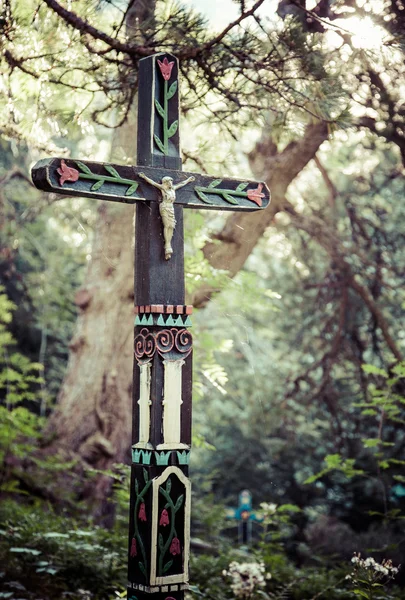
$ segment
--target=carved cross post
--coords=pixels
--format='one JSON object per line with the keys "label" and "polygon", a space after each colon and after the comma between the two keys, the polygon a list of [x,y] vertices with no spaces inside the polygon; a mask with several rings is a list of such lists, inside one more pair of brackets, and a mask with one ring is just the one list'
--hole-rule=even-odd
{"label": "carved cross post", "polygon": [[270,202],[269,192],[265,184],[251,181],[209,177],[181,171],[179,135],[179,107],[178,60],[170,54],[162,53],[141,60],[139,68],[138,153],[138,166],[121,166],[75,159],[50,158],[39,161],[32,170],[33,183],[40,189],[72,196],[76,195],[137,205],[135,245],[135,325],[133,391],[133,433],[128,565],[128,600],[183,600],[189,577],[188,570],[190,538],[190,486],[188,468],[191,443],[192,337],[190,332],[192,307],[185,305],[184,274],[183,207],[206,209],[251,211],[264,209]]}

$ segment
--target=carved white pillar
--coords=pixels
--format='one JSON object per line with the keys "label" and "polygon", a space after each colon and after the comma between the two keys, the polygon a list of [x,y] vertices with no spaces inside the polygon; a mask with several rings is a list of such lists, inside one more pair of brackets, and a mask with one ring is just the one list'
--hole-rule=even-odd
{"label": "carved white pillar", "polygon": [[152,403],[150,397],[151,373],[151,363],[139,364],[140,372],[140,397],[138,401],[139,409],[139,441],[137,445],[144,447],[149,445],[150,431],[150,407]]}
{"label": "carved white pillar", "polygon": [[183,402],[182,397],[182,368],[185,363],[183,359],[172,361],[163,361],[164,367],[164,382],[163,405],[163,444],[158,445],[158,449],[183,448],[187,448],[187,445],[181,443],[181,406]]}

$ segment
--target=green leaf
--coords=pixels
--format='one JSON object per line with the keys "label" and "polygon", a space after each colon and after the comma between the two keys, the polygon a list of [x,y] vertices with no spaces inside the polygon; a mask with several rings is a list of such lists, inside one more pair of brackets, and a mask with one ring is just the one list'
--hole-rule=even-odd
{"label": "green leaf", "polygon": [[178,84],[177,80],[171,84],[171,85],[167,93],[167,99],[170,100],[175,94],[177,90]]}
{"label": "green leaf", "polygon": [[163,568],[163,573],[165,573],[170,569],[173,564],[173,560],[171,560],[165,564]]}
{"label": "green leaf", "polygon": [[213,181],[209,184],[208,188],[209,187],[210,188],[214,188],[218,186],[218,185],[222,183],[222,179],[217,179]]}
{"label": "green leaf", "polygon": [[160,151],[164,154],[166,154],[166,152],[164,146],[162,142],[157,136],[155,133],[154,138],[154,140],[156,144]]}
{"label": "green leaf", "polygon": [[168,494],[170,494],[171,488],[171,483],[172,485],[171,478],[169,477],[166,484],[166,490]]}
{"label": "green leaf", "polygon": [[321,471],[320,472],[309,477],[304,481],[304,484],[309,484],[313,483],[322,477],[329,472],[329,469],[325,469]]}
{"label": "green leaf", "polygon": [[157,111],[162,118],[166,117],[165,116],[165,112],[163,108],[157,99],[155,99],[155,106]]}
{"label": "green leaf", "polygon": [[211,205],[214,204],[197,186],[195,189],[195,191],[200,199],[201,200],[206,203]]}
{"label": "green leaf", "polygon": [[148,483],[149,479],[149,476],[147,471],[144,467],[143,469],[143,472],[145,483]]}
{"label": "green leaf", "polygon": [[183,503],[184,497],[183,493],[182,495],[180,495],[176,502],[174,509],[175,513],[176,512],[179,510]]}
{"label": "green leaf", "polygon": [[363,597],[367,599],[369,599],[369,597],[368,593],[364,592],[364,591],[357,588],[358,589],[353,590],[356,595]]}
{"label": "green leaf", "polygon": [[164,542],[163,537],[161,533],[159,533],[158,540],[159,548],[162,553],[164,546]]}
{"label": "green leaf", "polygon": [[139,562],[139,567],[143,575],[146,577],[146,570],[144,565],[143,562]]}
{"label": "green leaf", "polygon": [[341,465],[342,461],[342,457],[338,454],[334,454],[332,455],[328,455],[325,457],[325,461],[329,469],[330,468],[337,468]]}
{"label": "green leaf", "polygon": [[76,164],[81,171],[87,174],[92,174],[92,173],[89,167],[83,163],[79,161],[76,161]]}
{"label": "green leaf", "polygon": [[405,362],[403,362],[396,365],[391,369],[393,373],[394,373],[400,377],[405,377]]}
{"label": "green leaf", "polygon": [[135,479],[135,489],[137,496],[139,492],[139,484],[137,479]]}
{"label": "green leaf", "polygon": [[247,182],[243,182],[241,183],[237,186],[236,191],[243,191],[249,184]]}
{"label": "green leaf", "polygon": [[232,204],[237,205],[239,204],[237,199],[232,196],[228,193],[223,193],[222,196],[226,201]]}
{"label": "green leaf", "polygon": [[363,437],[362,442],[365,448],[374,448],[379,446],[381,442],[382,441],[378,438],[370,438],[366,439],[364,438]]}
{"label": "green leaf", "polygon": [[137,190],[138,184],[136,181],[135,183],[128,188],[125,193],[126,196],[130,196],[132,194]]}
{"label": "green leaf", "polygon": [[362,368],[365,373],[370,374],[379,375],[385,378],[388,378],[388,375],[386,371],[375,366],[370,364],[364,364],[363,363]]}
{"label": "green leaf", "polygon": [[97,181],[91,188],[91,191],[96,191],[101,188],[101,187],[104,183],[104,180],[99,180],[101,181]]}
{"label": "green leaf", "polygon": [[171,125],[168,130],[168,136],[170,139],[170,137],[174,136],[178,128],[178,119],[171,124]]}
{"label": "green leaf", "polygon": [[23,553],[30,554],[34,556],[40,555],[41,553],[41,551],[29,548],[23,547],[13,547],[15,548],[10,548],[10,552],[17,553]]}
{"label": "green leaf", "polygon": [[105,168],[107,172],[108,172],[113,176],[119,178],[120,178],[120,176],[118,172],[117,172],[115,168],[110,165],[104,165]]}

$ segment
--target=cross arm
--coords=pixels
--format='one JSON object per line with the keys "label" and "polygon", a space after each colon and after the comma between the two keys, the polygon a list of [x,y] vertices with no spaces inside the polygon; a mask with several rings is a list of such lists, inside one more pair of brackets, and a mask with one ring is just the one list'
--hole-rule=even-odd
{"label": "cross arm", "polygon": [[[265,183],[227,178],[215,178],[198,174],[169,169],[141,166],[124,166],[71,159],[49,158],[38,161],[32,170],[32,178],[35,186],[41,190],[72,196],[78,196],[133,204],[140,201],[161,202],[161,193],[139,176],[141,172],[155,182],[160,182],[165,177],[171,177],[176,190],[176,205],[192,208],[240,211],[251,211],[266,208],[270,201],[270,193]],[[187,184],[181,185],[186,179],[190,179]]]}

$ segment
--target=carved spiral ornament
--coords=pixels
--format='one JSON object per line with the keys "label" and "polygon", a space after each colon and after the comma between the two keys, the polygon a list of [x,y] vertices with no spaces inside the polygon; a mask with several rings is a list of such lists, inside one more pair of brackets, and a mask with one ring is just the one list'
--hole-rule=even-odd
{"label": "carved spiral ornament", "polygon": [[177,330],[177,334],[175,339],[175,343],[177,350],[183,354],[188,355],[192,348],[192,336],[190,332],[186,329]]}
{"label": "carved spiral ornament", "polygon": [[175,337],[176,329],[166,329],[158,332],[155,335],[156,344],[158,352],[162,354],[169,352],[173,349],[175,341]]}
{"label": "carved spiral ornament", "polygon": [[156,351],[166,360],[176,360],[179,358],[185,358],[192,352],[192,334],[186,329],[178,329],[174,328],[161,330],[152,333],[148,328],[142,328],[134,340],[134,351],[136,359],[141,364],[149,362],[153,357]]}

